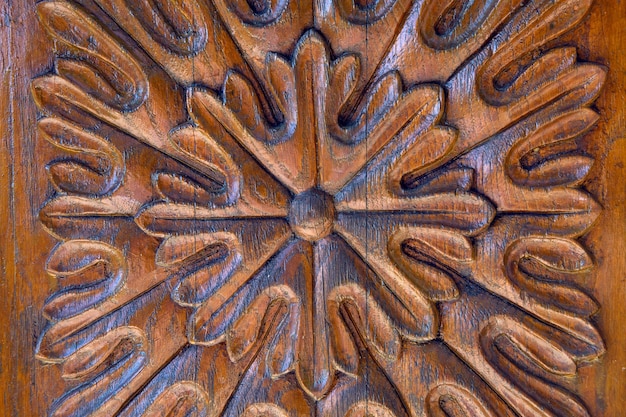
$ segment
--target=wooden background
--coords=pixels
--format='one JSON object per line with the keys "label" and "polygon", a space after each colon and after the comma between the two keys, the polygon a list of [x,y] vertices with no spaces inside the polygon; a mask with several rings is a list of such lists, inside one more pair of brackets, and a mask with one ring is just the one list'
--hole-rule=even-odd
{"label": "wooden background", "polygon": [[[46,324],[41,312],[44,302],[55,286],[55,282],[45,273],[43,268],[55,241],[42,227],[38,217],[40,209],[52,193],[39,150],[40,145],[36,130],[38,113],[31,96],[31,79],[51,71],[54,56],[50,52],[51,43],[39,25],[35,11],[35,1],[11,0],[0,3],[0,72],[2,79],[0,99],[2,150],[0,157],[0,234],[2,241],[0,248],[0,345],[1,349],[0,388],[2,392],[0,416],[45,416],[50,405],[64,390],[58,367],[43,364],[35,359],[35,345]],[[586,139],[596,162],[585,185],[604,207],[597,224],[583,239],[599,265],[592,294],[602,307],[594,319],[606,343],[607,351],[599,360],[580,369],[579,395],[593,416],[623,416],[626,408],[626,53],[626,2],[619,0],[597,0],[588,15],[575,31],[565,37],[578,47],[579,59],[604,64],[608,69],[608,78],[596,105],[601,118],[598,127]]]}

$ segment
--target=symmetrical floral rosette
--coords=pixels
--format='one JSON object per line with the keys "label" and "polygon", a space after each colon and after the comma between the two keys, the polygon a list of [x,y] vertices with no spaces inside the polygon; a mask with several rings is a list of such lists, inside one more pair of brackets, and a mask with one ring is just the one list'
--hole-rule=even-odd
{"label": "symmetrical floral rosette", "polygon": [[41,336],[36,353],[45,362],[60,362],[71,388],[51,407],[51,415],[200,416],[224,415],[451,416],[584,416],[589,414],[574,393],[578,365],[602,354],[604,345],[590,318],[599,307],[585,289],[593,278],[593,259],[577,239],[593,224],[600,207],[581,187],[593,160],[581,150],[580,140],[599,119],[591,107],[606,77],[602,66],[578,62],[575,48],[558,46],[558,38],[585,17],[592,0],[395,0],[298,2],[286,0],[96,0],[92,2],[49,1],[38,4],[41,23],[55,43],[55,72],[33,80],[33,96],[44,116],[39,120],[40,133],[59,152],[46,168],[56,192],[39,214],[43,225],[62,242],[53,251],[46,267],[60,287],[43,308],[51,324]]}

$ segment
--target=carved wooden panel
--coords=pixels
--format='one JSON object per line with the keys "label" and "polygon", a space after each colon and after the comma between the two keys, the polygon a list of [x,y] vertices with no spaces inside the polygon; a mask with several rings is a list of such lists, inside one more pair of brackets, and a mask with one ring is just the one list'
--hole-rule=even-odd
{"label": "carved wooden panel", "polygon": [[[601,39],[593,30],[603,17],[591,0],[47,0],[14,8],[36,26],[38,70],[23,78],[32,96],[22,98],[33,114],[22,129],[35,133],[30,162],[42,180],[30,192],[31,229],[50,235],[33,246],[35,273],[19,277],[25,282],[43,281],[47,295],[32,296],[41,321],[26,326],[33,331],[34,376],[24,378],[47,388],[30,413],[54,416],[288,416],[389,417],[602,416],[607,410],[608,392],[626,399],[626,374],[619,373],[613,389],[601,364],[607,354],[598,314],[619,299],[603,293],[618,277],[619,267],[598,265],[610,255],[593,226],[609,232],[614,209],[603,190],[602,172],[620,172],[606,165],[613,136],[606,124],[619,105],[598,101],[612,67],[600,56],[590,60],[588,45]],[[13,184],[10,207],[16,219],[19,215]],[[13,242],[22,239],[13,219]]]}

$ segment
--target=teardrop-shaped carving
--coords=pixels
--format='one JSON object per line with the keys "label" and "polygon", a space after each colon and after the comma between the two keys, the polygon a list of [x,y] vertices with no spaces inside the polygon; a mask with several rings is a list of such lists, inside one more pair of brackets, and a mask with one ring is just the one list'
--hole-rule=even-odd
{"label": "teardrop-shaped carving", "polygon": [[496,417],[489,409],[487,405],[483,403],[473,394],[467,390],[458,386],[447,384],[441,384],[430,390],[426,398],[426,408],[428,417]]}
{"label": "teardrop-shaped carving", "polygon": [[581,417],[589,417],[588,412],[580,402],[572,395],[564,391],[558,384],[563,385],[562,377],[570,377],[576,374],[577,365],[566,351],[550,339],[549,335],[542,334],[511,318],[498,316],[490,319],[489,324],[481,331],[480,338],[483,351],[489,362],[521,390],[535,399],[556,415],[563,415]]}
{"label": "teardrop-shaped carving", "polygon": [[429,47],[440,50],[452,49],[459,46],[472,37],[477,30],[484,24],[501,2],[500,0],[472,0],[468,1],[458,0],[447,0],[443,1],[427,1],[423,7],[420,24],[421,34],[425,42]]}
{"label": "teardrop-shaped carving", "polygon": [[[204,167],[204,171],[210,181],[220,188],[222,199],[220,200],[216,198],[214,200],[223,204],[232,204],[237,200],[240,194],[240,173],[232,159],[207,133],[200,129],[192,127],[187,127],[175,131],[170,136],[169,140],[191,160]],[[179,191],[191,191],[186,187],[183,188],[179,187]],[[193,195],[185,195],[185,199],[189,199]]]}
{"label": "teardrop-shaped carving", "polygon": [[460,234],[444,230],[424,228],[414,228],[410,229],[400,229],[390,240],[388,248],[390,258],[394,261],[402,272],[433,301],[453,300],[458,296],[458,290],[452,275],[453,271],[457,273],[467,273],[469,264],[473,259],[472,247],[468,239]]}
{"label": "teardrop-shaped carving", "polygon": [[236,270],[242,262],[242,254],[239,241],[234,234],[220,232],[212,234],[208,233],[191,235],[173,236],[166,239],[159,248],[156,255],[156,264],[167,267],[176,266],[181,280],[172,291],[172,297],[177,303],[187,306],[195,306],[203,301],[212,294],[215,289],[221,287],[224,283]]}
{"label": "teardrop-shaped carving", "polygon": [[579,244],[572,240],[554,237],[528,237],[512,242],[506,250],[504,261],[508,278],[517,286],[542,303],[577,315],[588,316],[594,313],[598,307],[594,300],[578,288],[590,275],[594,267],[593,262],[588,254]]}
{"label": "teardrop-shaped carving", "polygon": [[403,176],[400,184],[405,194],[435,194],[452,191],[469,191],[474,182],[474,170],[470,168],[456,168],[454,169],[447,169],[442,172],[437,171],[419,176],[412,173],[408,173]]}
{"label": "teardrop-shaped carving", "polygon": [[397,72],[391,72],[378,79],[363,95],[362,102],[354,109],[345,109],[346,105],[360,74],[360,65],[357,57],[350,55],[338,59],[334,64],[329,87],[329,93],[327,97],[327,126],[333,138],[347,145],[354,145],[363,141],[369,133],[366,129],[366,124],[373,127],[380,122],[390,109],[397,105],[403,89],[401,78]]}
{"label": "teardrop-shaped carving", "polygon": [[55,118],[46,118],[39,121],[39,129],[44,137],[67,155],[65,158],[52,161],[47,167],[51,181],[59,190],[77,194],[105,195],[115,190],[119,185],[124,175],[124,160],[122,155],[116,147],[109,142],[94,134],[89,133],[66,121]]}
{"label": "teardrop-shaped carving", "polygon": [[[514,33],[500,45],[498,51],[486,61],[477,73],[478,89],[485,100],[492,105],[497,106],[505,105],[518,100],[532,92],[537,90],[548,81],[559,76],[568,70],[575,61],[575,52],[570,48],[563,48],[552,50],[537,58],[531,53],[539,47],[539,43],[544,44],[558,36],[580,20],[590,7],[591,0],[568,0],[552,3],[542,8],[540,13],[535,12],[529,13],[528,20],[522,32]],[[512,44],[516,46],[507,47]]]}
{"label": "teardrop-shaped carving", "polygon": [[245,409],[241,417],[288,417],[289,415],[286,410],[274,404],[266,403],[257,403],[249,406]]}
{"label": "teardrop-shaped carving", "polygon": [[578,137],[586,132],[598,121],[599,117],[597,113],[590,109],[580,109],[565,114],[539,127],[512,147],[507,156],[506,167],[508,175],[515,183],[528,187],[545,187],[565,185],[577,185],[585,178],[591,167],[593,159],[580,153],[579,148],[574,141]]}
{"label": "teardrop-shaped carving", "polygon": [[[293,345],[272,353],[273,362],[279,361],[283,364],[277,368],[283,373],[290,369],[295,359],[294,341],[297,337],[298,321],[300,301],[291,288],[283,285],[270,287],[266,289],[254,299],[229,331],[227,337],[227,346],[230,358],[235,362],[240,360],[249,353],[254,346],[258,346],[260,341],[270,333],[287,333],[282,337],[286,340],[291,339]],[[289,355],[285,357],[280,357],[276,354]]]}
{"label": "teardrop-shaped carving", "polygon": [[210,406],[211,402],[207,393],[204,389],[195,382],[187,381],[178,382],[170,386],[162,393],[158,396],[150,406],[142,415],[142,417],[210,417]]}
{"label": "teardrop-shaped carving", "polygon": [[86,240],[70,240],[60,245],[49,258],[46,267],[48,273],[59,280],[60,288],[45,304],[44,311],[47,316],[54,320],[62,320],[80,313],[98,304],[115,294],[123,284],[127,274],[126,263],[122,253],[117,249],[105,243]]}
{"label": "teardrop-shaped carving", "polygon": [[[328,297],[328,313],[331,329],[332,346],[336,356],[343,368],[351,374],[356,375],[358,370],[358,364],[360,357],[356,347],[358,343],[354,338],[360,338],[375,352],[386,360],[392,360],[398,357],[400,350],[400,335],[387,315],[373,297],[367,294],[363,288],[354,284],[347,284],[335,288]],[[343,340],[346,336],[354,340],[350,342]],[[352,334],[354,329],[359,334]]]}
{"label": "teardrop-shaped carving", "polygon": [[377,401],[360,401],[352,406],[345,415],[345,417],[396,417],[396,414],[384,405],[376,402]]}
{"label": "teardrop-shaped carving", "polygon": [[203,178],[195,179],[173,172],[159,172],[154,175],[153,180],[155,187],[160,195],[175,202],[194,204],[210,205],[220,200],[220,195],[224,194],[224,185]]}
{"label": "teardrop-shaped carving", "polygon": [[[458,132],[451,128],[443,127],[430,130],[419,139],[394,165],[389,174],[389,189],[399,194],[403,194],[407,189],[416,188],[417,183],[423,175],[432,172],[433,167],[446,156],[448,152],[452,149],[457,140]],[[454,190],[452,183],[446,191]],[[423,189],[419,191],[425,193]]]}

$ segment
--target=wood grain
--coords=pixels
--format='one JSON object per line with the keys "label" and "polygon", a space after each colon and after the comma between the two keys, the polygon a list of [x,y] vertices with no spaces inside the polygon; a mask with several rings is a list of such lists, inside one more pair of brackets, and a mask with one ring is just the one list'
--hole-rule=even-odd
{"label": "wood grain", "polygon": [[285,0],[145,1],[111,0],[21,0],[2,6],[2,142],[2,288],[8,300],[0,304],[4,415],[121,416],[620,416],[626,396],[625,266],[626,236],[624,73],[625,6],[618,1],[410,1],[406,0],[297,2]]}

